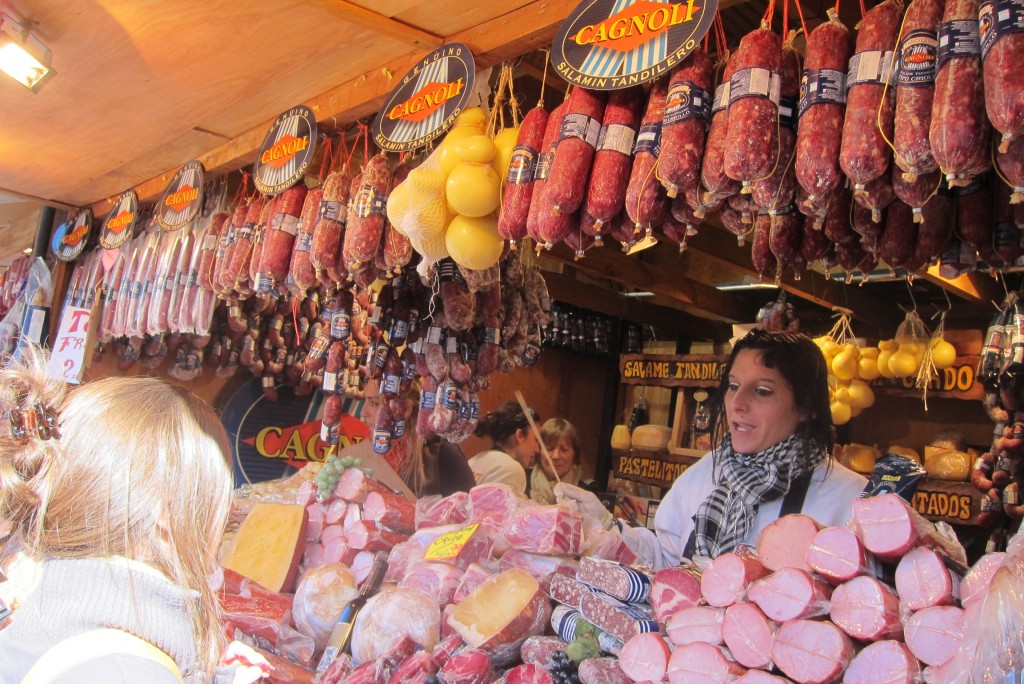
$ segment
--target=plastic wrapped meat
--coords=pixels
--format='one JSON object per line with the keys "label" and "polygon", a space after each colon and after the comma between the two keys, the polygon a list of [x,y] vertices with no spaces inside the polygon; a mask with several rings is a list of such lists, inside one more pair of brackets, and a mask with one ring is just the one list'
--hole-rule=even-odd
{"label": "plastic wrapped meat", "polygon": [[566,507],[557,505],[531,506],[516,511],[505,524],[503,531],[505,539],[511,547],[528,552],[552,555],[578,555],[582,547],[583,538],[582,527],[582,516]]}

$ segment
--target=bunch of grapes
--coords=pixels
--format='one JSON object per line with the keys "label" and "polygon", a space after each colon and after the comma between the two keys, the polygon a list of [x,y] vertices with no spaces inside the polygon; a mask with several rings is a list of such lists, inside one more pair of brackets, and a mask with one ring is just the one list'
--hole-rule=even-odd
{"label": "bunch of grapes", "polygon": [[552,678],[554,684],[579,684],[578,669],[577,664],[567,655],[565,651],[557,651],[551,657],[553,664],[547,668]]}
{"label": "bunch of grapes", "polygon": [[[332,452],[327,458],[324,464],[316,475],[314,480],[318,489],[318,499],[323,502],[330,500],[343,472],[348,468],[361,468],[363,461],[360,457],[345,456],[340,458]],[[366,474],[372,476],[373,472],[372,468],[367,467],[362,469]]]}

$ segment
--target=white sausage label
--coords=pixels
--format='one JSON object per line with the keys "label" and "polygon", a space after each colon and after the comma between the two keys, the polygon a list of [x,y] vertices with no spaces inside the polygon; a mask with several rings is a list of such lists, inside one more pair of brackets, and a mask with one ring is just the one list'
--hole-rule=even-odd
{"label": "white sausage label", "polygon": [[730,81],[729,96],[729,105],[743,98],[750,97],[761,97],[769,99],[773,103],[778,105],[780,97],[780,78],[778,74],[767,69],[759,68],[741,69],[734,73]]}
{"label": "white sausage label", "polygon": [[579,113],[570,113],[562,117],[560,132],[558,142],[570,138],[578,138],[584,141],[593,148],[596,148],[601,128],[600,123],[595,119]]}
{"label": "white sausage label", "polygon": [[847,90],[861,84],[883,84],[889,81],[893,56],[893,51],[867,51],[856,54],[850,59],[847,77]]}
{"label": "white sausage label", "polygon": [[662,123],[663,122],[659,121],[654,123],[642,125],[637,138],[635,153],[647,152],[656,157],[660,156]]}
{"label": "white sausage label", "polygon": [[712,108],[712,115],[717,112],[727,107],[729,101],[730,91],[730,84],[727,82],[719,84],[716,88]]}
{"label": "white sausage label", "polygon": [[628,126],[617,124],[609,124],[602,127],[597,142],[597,150],[611,150],[619,152],[627,156],[631,156],[632,154],[636,137],[636,131]]}

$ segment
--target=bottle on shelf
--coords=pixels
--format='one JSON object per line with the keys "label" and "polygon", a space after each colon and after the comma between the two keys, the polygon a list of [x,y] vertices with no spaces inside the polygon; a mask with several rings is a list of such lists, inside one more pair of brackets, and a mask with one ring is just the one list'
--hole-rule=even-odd
{"label": "bottle on shelf", "polygon": [[323,674],[337,657],[349,651],[353,625],[357,616],[368,600],[379,588],[388,567],[388,553],[379,552],[374,557],[373,563],[369,574],[360,587],[359,595],[350,601],[342,611],[331,633],[326,647],[317,667],[315,683],[319,681]]}
{"label": "bottle on shelf", "polygon": [[710,414],[706,402],[708,398],[708,393],[703,390],[697,390],[693,396],[696,403],[694,415],[690,427],[688,448],[694,449],[707,447],[705,438],[708,434],[710,429]]}

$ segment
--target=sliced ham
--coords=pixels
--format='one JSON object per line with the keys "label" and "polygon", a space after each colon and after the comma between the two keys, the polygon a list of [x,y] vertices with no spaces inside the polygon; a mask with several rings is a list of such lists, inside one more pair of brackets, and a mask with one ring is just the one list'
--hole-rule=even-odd
{"label": "sliced ham", "polygon": [[853,579],[837,587],[833,593],[830,619],[847,634],[852,637],[864,641],[873,641],[901,638],[903,629],[900,613],[899,599],[891,588],[871,577],[863,576]]}
{"label": "sliced ham", "polygon": [[464,572],[456,566],[437,562],[421,562],[412,566],[399,583],[400,587],[420,590],[436,598],[440,607],[451,603]]}
{"label": "sliced ham", "polygon": [[784,674],[800,684],[827,684],[840,681],[845,670],[855,654],[855,648],[849,637],[833,623],[825,621],[798,620],[782,624],[773,641],[771,652],[772,658],[776,665]]}
{"label": "sliced ham", "polygon": [[695,642],[675,648],[669,661],[668,678],[670,684],[720,684],[731,681],[745,672],[745,668],[729,658],[721,647],[702,642]]}
{"label": "sliced ham", "polygon": [[494,679],[494,671],[487,653],[479,649],[465,648],[449,658],[440,670],[440,675],[444,682],[451,684],[486,684]]}
{"label": "sliced ham", "polygon": [[685,607],[699,605],[701,598],[700,573],[695,566],[668,567],[656,573],[652,578],[650,592],[648,599],[659,622],[667,623],[675,612]]}
{"label": "sliced ham", "polygon": [[795,567],[810,572],[811,568],[806,561],[807,551],[822,527],[812,518],[802,514],[792,514],[781,517],[765,527],[761,534],[757,550],[758,557],[767,569],[774,572],[784,567]]}
{"label": "sliced ham", "polygon": [[829,610],[829,599],[832,592],[828,585],[814,578],[809,572],[793,567],[784,567],[754,582],[748,590],[747,597],[760,608],[768,618],[778,622],[807,618],[827,614]]}
{"label": "sliced ham", "polygon": [[668,645],[659,633],[643,633],[637,635],[625,642],[618,656],[620,668],[631,679],[635,682],[650,681],[659,682],[665,677],[671,652]]}
{"label": "sliced ham", "polygon": [[456,492],[444,498],[434,497],[425,497],[418,500],[416,504],[415,517],[415,523],[416,529],[453,524],[461,524],[468,521],[469,494],[465,492]]}
{"label": "sliced ham", "polygon": [[738,602],[726,609],[722,625],[723,640],[736,661],[745,667],[750,668],[770,669],[772,663],[770,653],[772,642],[777,625],[766,616],[754,603]]}
{"label": "sliced ham", "polygon": [[721,555],[714,559],[701,575],[701,591],[703,599],[711,606],[724,608],[744,598],[748,586],[769,572],[758,558],[751,556],[745,556],[730,552]]}
{"label": "sliced ham", "polygon": [[568,556],[579,555],[583,542],[583,518],[579,513],[559,504],[547,506],[529,506],[518,509],[509,516],[502,530],[506,542],[513,548],[533,553]]}
{"label": "sliced ham", "polygon": [[937,606],[923,609],[913,614],[905,625],[904,636],[907,646],[916,658],[927,665],[940,666],[952,659],[964,635],[964,610],[954,606]]}
{"label": "sliced ham", "polygon": [[877,563],[854,532],[846,527],[833,526],[824,528],[817,533],[807,551],[806,559],[809,568],[833,584],[837,585],[864,574],[871,574],[870,569],[873,563]]}
{"label": "sliced ham", "polygon": [[667,624],[667,633],[670,641],[677,646],[681,646],[696,642],[702,642],[717,645],[723,644],[724,640],[722,631],[725,609],[708,606],[692,606],[676,611]]}
{"label": "sliced ham", "polygon": [[852,660],[844,676],[844,684],[916,684],[921,681],[921,666],[904,643],[893,640],[884,640],[870,644],[859,652]]}

